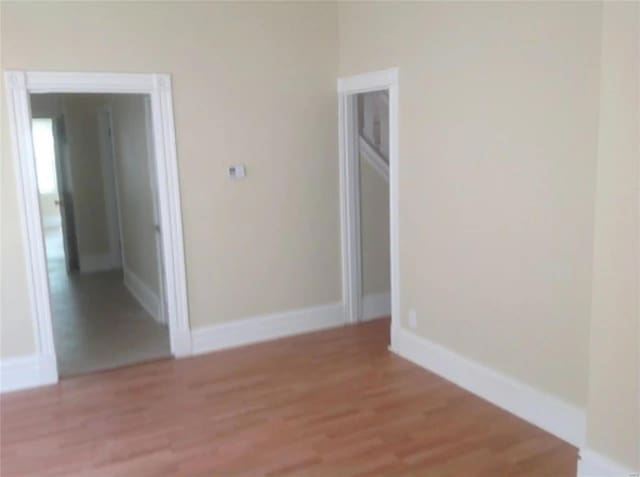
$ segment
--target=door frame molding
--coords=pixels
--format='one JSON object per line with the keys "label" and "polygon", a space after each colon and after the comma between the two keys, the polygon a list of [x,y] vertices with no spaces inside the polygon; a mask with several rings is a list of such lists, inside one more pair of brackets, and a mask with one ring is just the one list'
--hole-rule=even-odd
{"label": "door frame molding", "polygon": [[357,157],[357,144],[355,130],[355,95],[359,93],[386,90],[389,94],[389,176],[390,224],[391,292],[391,342],[393,346],[395,330],[400,327],[399,272],[399,224],[398,220],[399,212],[398,194],[399,190],[399,69],[397,67],[338,79],[337,83],[339,122],[340,200],[342,260],[342,292],[345,315],[345,322],[354,323],[362,320],[362,275],[360,229],[359,167]]}
{"label": "door frame molding", "polygon": [[48,370],[42,381],[57,382],[58,376],[53,335],[49,285],[38,195],[37,181],[32,139],[30,97],[31,93],[62,93],[145,94],[150,96],[153,127],[154,155],[156,167],[155,180],[158,186],[159,203],[163,251],[166,310],[169,325],[171,350],[175,357],[188,356],[191,351],[191,335],[189,324],[183,237],[171,81],[169,74],[141,74],[61,72],[5,71],[5,79],[8,115],[12,152],[15,162],[19,210],[22,224],[22,239],[26,254],[28,287],[36,344],[36,352],[43,369]]}

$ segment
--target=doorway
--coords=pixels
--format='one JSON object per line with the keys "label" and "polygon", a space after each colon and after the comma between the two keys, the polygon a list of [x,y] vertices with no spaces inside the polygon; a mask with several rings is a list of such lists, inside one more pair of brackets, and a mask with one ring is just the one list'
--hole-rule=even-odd
{"label": "doorway", "polygon": [[151,121],[148,117],[148,99],[145,95],[56,93],[31,95],[32,129],[49,284],[54,340],[59,373],[63,377],[93,372],[170,356],[169,333],[164,317],[164,301],[161,272],[162,266],[155,189],[152,185],[152,145],[148,140]]}
{"label": "doorway", "polygon": [[[130,274],[129,286],[125,286],[126,269],[136,269],[140,254],[127,255],[127,224],[138,222],[140,218],[128,219],[123,216],[133,211],[146,211],[148,227],[157,238],[146,241],[149,254],[156,260],[156,272],[145,276],[155,276],[155,289],[160,297],[155,320],[130,320],[138,326],[143,322],[165,327],[165,354],[180,357],[190,354],[190,332],[188,322],[182,231],[170,77],[166,75],[148,74],[14,72],[5,72],[10,127],[17,172],[24,241],[27,257],[29,290],[37,347],[36,356],[38,367],[37,385],[56,382],[65,359],[56,357],[57,342],[54,338],[54,323],[57,307],[68,307],[94,318],[109,305],[116,304],[126,316],[127,304],[122,300],[113,298],[123,290],[141,314],[154,315],[143,286],[134,291],[136,273]],[[125,175],[118,176],[117,165],[108,161],[119,157],[115,147],[109,152],[114,119],[109,107],[94,111],[76,124],[95,123],[95,141],[98,152],[89,154],[86,144],[75,144],[81,164],[70,164],[71,135],[78,127],[73,127],[68,106],[53,114],[32,114],[32,98],[56,95],[100,97],[116,100],[121,97],[138,97],[140,110],[147,121],[135,136],[137,141],[124,156],[145,148],[149,151],[144,160],[138,160]],[[135,193],[128,208],[119,203],[120,179],[109,185],[110,175],[126,181],[137,173],[147,170],[147,179],[154,198],[145,202]],[[53,204],[58,210],[57,219],[41,204],[40,183],[44,184],[42,189],[54,194]],[[66,304],[56,301],[57,282],[48,272],[56,269],[66,276],[58,290],[66,297]],[[113,358],[119,354],[117,345],[111,343],[102,354],[112,359],[110,367],[128,363]],[[99,281],[102,290],[92,298],[79,298],[76,292],[94,288]],[[38,147],[45,151],[41,179],[36,158]],[[103,331],[114,327],[114,312],[104,312],[108,319]],[[52,167],[50,157],[55,156],[55,187],[51,186]],[[103,305],[85,312],[90,303],[101,298]],[[46,240],[47,228],[59,231]],[[131,125],[124,125],[121,137],[131,131]],[[46,241],[50,243],[51,254],[47,254]],[[87,195],[92,190],[98,190],[101,194]],[[136,336],[134,331],[121,335]],[[133,348],[138,342],[134,340],[129,342]],[[31,120],[46,119],[37,124]],[[114,212],[112,204],[119,205]]]}
{"label": "doorway", "polygon": [[[338,79],[341,213],[342,265],[343,300],[346,322],[354,323],[373,317],[385,310],[391,310],[391,346],[394,341],[394,330],[398,330],[400,315],[399,290],[398,235],[398,127],[399,91],[398,68]],[[367,299],[368,294],[363,282],[363,260],[369,260],[363,252],[367,245],[363,245],[363,228],[380,231],[379,224],[387,222],[374,219],[377,213],[388,213],[388,257],[390,294],[374,291],[372,299]],[[378,182],[388,183],[388,209],[372,203],[363,206],[363,193],[371,192],[370,181],[374,176]],[[383,103],[385,114],[371,113]],[[376,211],[366,208],[372,205]],[[382,252],[382,261],[387,255]]]}

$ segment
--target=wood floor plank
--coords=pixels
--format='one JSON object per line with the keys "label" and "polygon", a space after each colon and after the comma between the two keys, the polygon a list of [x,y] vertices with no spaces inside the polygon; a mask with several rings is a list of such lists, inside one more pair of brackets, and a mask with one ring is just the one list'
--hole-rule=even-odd
{"label": "wood floor plank", "polygon": [[22,476],[234,476],[255,477],[456,476],[576,476],[577,449],[387,351],[390,321],[383,320],[279,340],[187,359],[159,361],[65,380],[54,386],[0,396],[0,473],[3,477]]}

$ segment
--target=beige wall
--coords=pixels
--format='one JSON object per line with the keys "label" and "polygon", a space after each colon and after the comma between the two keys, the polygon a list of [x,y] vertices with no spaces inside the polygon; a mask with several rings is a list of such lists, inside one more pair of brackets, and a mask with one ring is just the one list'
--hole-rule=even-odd
{"label": "beige wall", "polygon": [[[55,118],[62,114],[62,109],[58,95],[42,94],[40,95],[33,95],[31,98],[31,110],[33,118]],[[57,191],[52,193],[40,194],[40,207],[43,224],[53,223],[55,221],[60,222],[60,212],[59,208],[54,202],[59,199]]]}
{"label": "beige wall", "polygon": [[619,4],[609,3],[603,7],[602,63],[595,227],[592,312],[587,420],[587,446],[636,470],[640,470],[640,279],[639,275],[640,253],[640,211],[639,206],[640,162],[640,6],[636,3]]}
{"label": "beige wall", "polygon": [[[624,213],[612,229],[608,210],[627,210],[618,206],[631,182],[615,192],[614,177],[633,178],[634,162],[616,150],[625,148],[612,119],[622,111],[615,74],[602,76],[602,104],[600,100],[600,52],[603,45],[603,65],[617,65],[630,50],[615,47],[627,33],[612,35],[610,14],[605,15],[605,41],[601,45],[602,7],[599,3],[437,3],[171,4],[17,4],[4,2],[2,8],[2,67],[14,69],[169,72],[173,80],[191,324],[195,327],[257,314],[340,300],[335,77],[400,66],[400,269],[402,322],[411,307],[417,311],[418,333],[484,364],[582,407],[588,405],[589,444],[633,466],[633,378],[633,347],[617,350],[620,336],[601,332],[614,296],[621,292],[626,304],[615,323],[633,315],[638,306],[623,284],[638,278],[618,260],[624,250],[637,251],[637,236],[618,232],[632,226]],[[2,357],[33,351],[22,256],[13,171],[3,139],[2,176]],[[629,394],[609,421],[603,392],[626,378]],[[231,182],[224,177],[227,165],[245,162],[249,175],[245,181]],[[612,263],[621,274],[612,283],[605,279]],[[611,445],[612,434],[621,431],[624,442]],[[624,320],[624,340],[634,329]],[[594,251],[594,206],[597,210],[595,256]],[[623,247],[610,256],[608,243]],[[592,264],[595,268],[592,324]],[[596,158],[600,164],[596,202]]]}
{"label": "beige wall", "polygon": [[[4,358],[31,353],[35,348],[35,336],[32,328],[31,321],[28,291],[26,285],[26,274],[24,254],[20,253],[22,246],[20,217],[18,211],[18,201],[13,164],[9,155],[9,134],[7,128],[7,118],[4,100],[4,94],[0,94],[1,117],[0,132],[2,139],[2,156],[0,160],[0,317],[0,358]],[[0,86],[4,92],[4,82],[0,78]]]}
{"label": "beige wall", "polygon": [[[2,69],[77,71],[166,72],[172,75],[185,246],[189,307],[192,328],[259,314],[340,301],[340,260],[336,107],[337,33],[336,4],[322,3],[91,3],[48,3],[2,2]],[[33,343],[19,337],[31,334],[25,291],[24,257],[12,248],[12,256],[2,262],[3,294],[11,295],[11,304],[3,300],[2,327],[15,326],[18,342],[2,349],[5,356],[33,351]],[[13,175],[4,176],[2,212],[3,243],[20,243]],[[227,166],[240,163],[247,164],[248,177],[242,181],[230,181],[226,176]],[[3,141],[3,170],[9,163],[7,142]],[[4,276],[12,278],[6,286]]]}
{"label": "beige wall", "polygon": [[147,137],[145,107],[145,97],[141,95],[112,95],[110,101],[112,109],[113,134],[115,146],[116,166],[123,252],[125,269],[133,274],[151,290],[159,295],[159,276],[154,214],[154,201],[152,189],[152,172],[149,167],[149,152],[147,146]]}
{"label": "beige wall", "polygon": [[598,96],[600,9],[599,4],[539,3],[390,3],[339,3],[340,77],[397,66],[400,74],[400,189],[399,244],[402,323],[412,307],[417,311],[418,333],[455,351],[582,407],[586,400]]}
{"label": "beige wall", "polygon": [[360,164],[361,218],[362,266],[362,291],[364,296],[373,294],[390,292],[390,242],[389,213],[389,184],[365,159],[361,159]]}
{"label": "beige wall", "polygon": [[[39,94],[31,96],[32,117],[56,117],[62,114],[65,122],[66,140],[63,146],[68,158],[67,162],[73,195],[75,225],[78,242],[78,252],[81,264],[93,256],[107,254],[109,250],[109,226],[104,196],[104,187],[100,157],[100,148],[98,138],[97,112],[99,107],[105,104],[106,96],[102,95],[76,94]],[[41,208],[41,213],[46,213],[46,208]],[[48,206],[52,205],[50,197]]]}
{"label": "beige wall", "polygon": [[105,97],[101,95],[67,94],[62,97],[70,172],[72,183],[75,221],[81,270],[87,257],[109,254],[109,227],[106,207],[99,146],[97,112],[99,107],[105,104]]}
{"label": "beige wall", "polygon": [[[360,152],[360,196],[362,259],[362,290],[363,296],[390,292],[390,245],[389,184],[366,159],[366,153]],[[371,144],[377,149],[388,162],[389,148],[388,120],[389,116],[388,103],[385,92],[371,92],[358,95],[357,107],[358,111],[359,133]]]}

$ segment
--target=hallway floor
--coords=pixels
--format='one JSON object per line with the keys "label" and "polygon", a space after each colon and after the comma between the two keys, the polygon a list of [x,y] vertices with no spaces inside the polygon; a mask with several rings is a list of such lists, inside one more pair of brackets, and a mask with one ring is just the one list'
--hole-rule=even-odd
{"label": "hallway floor", "polygon": [[121,270],[86,274],[73,273],[67,274],[65,266],[62,234],[59,228],[47,230],[45,235],[52,306],[54,339],[60,377],[64,377],[87,373],[171,356],[168,328],[154,320],[133,297],[125,287]]}

